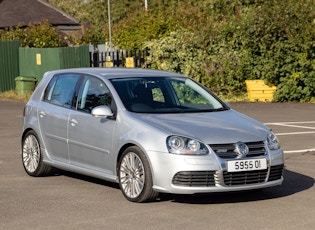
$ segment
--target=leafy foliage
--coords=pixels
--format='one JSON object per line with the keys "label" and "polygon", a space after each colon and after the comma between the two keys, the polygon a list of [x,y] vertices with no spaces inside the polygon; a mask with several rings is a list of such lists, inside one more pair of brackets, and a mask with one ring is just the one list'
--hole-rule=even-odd
{"label": "leafy foliage", "polygon": [[[237,96],[245,93],[245,79],[263,79],[267,84],[277,85],[274,101],[315,101],[315,0],[275,0],[271,1],[257,0],[148,0],[149,6],[147,12],[144,7],[144,0],[110,0],[112,40],[115,47],[122,49],[141,49],[146,47],[150,48],[150,56],[147,64],[153,68],[181,72],[194,78],[224,97],[229,96]],[[82,24],[93,24],[81,38],[70,38],[71,44],[90,43],[96,44],[108,42],[108,0],[49,0],[50,3],[62,9],[80,20]],[[2,38],[22,40],[24,45],[34,46],[59,46],[66,45],[65,41],[57,35],[59,33],[44,25],[33,27],[28,30],[20,28],[0,33]]]}
{"label": "leafy foliage", "polygon": [[[190,75],[221,95],[236,95],[245,91],[244,80],[249,79],[263,79],[269,84],[273,84],[279,86],[275,95],[275,101],[312,101],[315,97],[314,87],[315,75],[314,49],[315,33],[314,29],[315,19],[314,9],[315,3],[309,0],[301,2],[296,0],[286,1],[251,1],[227,5],[227,1],[212,1],[203,1],[203,4],[208,4],[208,11],[204,12],[199,10],[199,18],[203,18],[204,22],[191,26],[187,23],[184,29],[178,29],[167,37],[145,43],[151,50],[151,56],[148,63],[155,68],[165,69]],[[197,23],[196,17],[192,22]],[[213,17],[206,17],[210,13]],[[192,34],[187,36],[188,30]],[[195,4],[194,9],[199,5]],[[225,4],[226,7],[219,7]]]}
{"label": "leafy foliage", "polygon": [[15,28],[10,28],[7,30],[0,33],[1,40],[21,40],[21,46],[26,47],[44,48],[49,47],[62,47],[67,46],[66,40],[61,37],[59,31],[55,28],[53,28],[46,20],[39,24],[32,24],[26,28],[22,28],[18,26]]}

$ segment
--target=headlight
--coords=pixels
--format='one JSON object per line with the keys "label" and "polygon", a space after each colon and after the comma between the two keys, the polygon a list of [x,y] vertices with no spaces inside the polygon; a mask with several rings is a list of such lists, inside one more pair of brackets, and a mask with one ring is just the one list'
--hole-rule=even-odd
{"label": "headlight", "polygon": [[167,147],[170,153],[178,154],[182,154],[201,155],[208,154],[208,150],[206,146],[206,145],[196,140],[179,136],[169,136],[166,141]]}
{"label": "headlight", "polygon": [[267,140],[268,148],[271,150],[276,150],[280,148],[280,145],[278,140],[275,134],[271,131],[270,131],[267,136]]}

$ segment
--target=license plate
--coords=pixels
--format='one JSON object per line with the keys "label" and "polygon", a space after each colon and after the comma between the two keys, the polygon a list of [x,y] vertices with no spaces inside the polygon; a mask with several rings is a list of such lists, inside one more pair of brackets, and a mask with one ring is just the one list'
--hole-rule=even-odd
{"label": "license plate", "polygon": [[267,169],[267,161],[265,158],[261,158],[262,159],[239,160],[227,161],[227,171],[230,172],[238,172],[245,171],[260,170]]}

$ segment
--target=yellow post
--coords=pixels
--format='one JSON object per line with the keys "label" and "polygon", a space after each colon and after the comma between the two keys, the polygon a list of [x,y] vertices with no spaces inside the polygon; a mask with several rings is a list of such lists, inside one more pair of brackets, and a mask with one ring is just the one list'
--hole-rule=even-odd
{"label": "yellow post", "polygon": [[106,68],[110,68],[114,65],[113,64],[111,60],[111,57],[110,56],[106,56],[105,66]]}
{"label": "yellow post", "polygon": [[129,68],[134,68],[134,58],[132,57],[127,57],[126,60],[126,67]]}

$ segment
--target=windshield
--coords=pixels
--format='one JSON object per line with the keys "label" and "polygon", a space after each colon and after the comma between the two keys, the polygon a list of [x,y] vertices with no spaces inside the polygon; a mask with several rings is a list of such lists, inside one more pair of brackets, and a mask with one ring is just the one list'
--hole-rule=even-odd
{"label": "windshield", "polygon": [[111,81],[127,110],[140,113],[174,113],[197,112],[209,112],[228,109],[210,93],[208,91],[192,80],[188,78],[160,77],[143,77],[136,78],[112,79]]}

